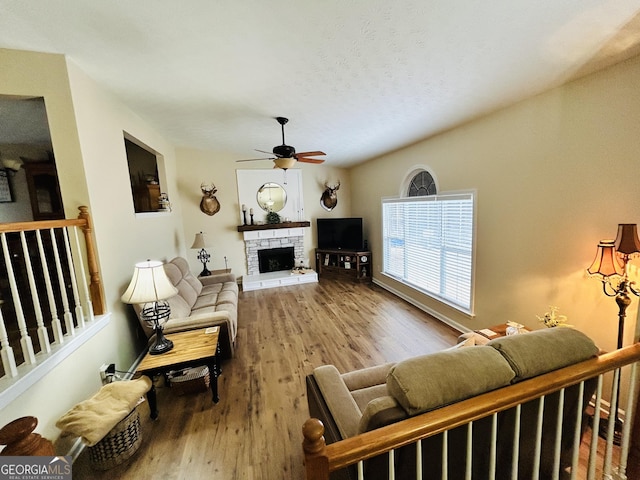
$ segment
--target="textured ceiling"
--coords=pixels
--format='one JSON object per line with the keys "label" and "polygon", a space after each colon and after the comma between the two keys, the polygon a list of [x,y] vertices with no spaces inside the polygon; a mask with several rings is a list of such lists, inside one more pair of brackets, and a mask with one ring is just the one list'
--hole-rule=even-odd
{"label": "textured ceiling", "polygon": [[66,54],[87,74],[118,97],[176,145],[227,152],[229,161],[257,156],[253,149],[270,150],[282,140],[275,116],[289,117],[285,139],[298,150],[324,150],[329,165],[347,166],[393,150],[558,85],[570,79],[637,54],[639,0],[494,0],[485,3],[472,0],[183,0],[108,0],[0,0],[0,47]]}

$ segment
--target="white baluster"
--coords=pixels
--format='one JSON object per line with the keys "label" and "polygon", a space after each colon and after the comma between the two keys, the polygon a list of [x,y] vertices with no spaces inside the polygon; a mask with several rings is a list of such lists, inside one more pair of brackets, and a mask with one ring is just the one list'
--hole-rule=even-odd
{"label": "white baluster", "polygon": [[576,413],[575,426],[573,434],[573,440],[571,470],[571,480],[577,480],[577,474],[580,451],[581,436],[582,430],[582,414],[584,406],[584,392],[585,382],[583,381],[579,384],[578,401],[578,405],[576,409]]}
{"label": "white baluster", "polygon": [[21,230],[20,235],[25,262],[26,270],[28,278],[37,326],[37,331],[41,352],[50,353],[51,349],[48,333],[44,321],[41,306],[37,289],[28,247],[26,239],[25,232]]}
{"label": "white baluster", "polygon": [[496,466],[497,444],[497,423],[498,417],[496,412],[492,416],[491,435],[491,439],[489,469],[489,479],[495,479],[496,473]]}
{"label": "white baluster", "polygon": [[363,467],[364,463],[363,461],[359,461],[357,464],[357,472],[358,480],[364,480],[364,471]]}
{"label": "white baluster", "polygon": [[511,475],[513,479],[518,477],[518,465],[520,440],[521,418],[521,404],[517,404],[515,412],[515,417],[514,432],[512,448],[513,450]]}
{"label": "white baluster", "polygon": [[31,339],[29,336],[22,306],[16,282],[5,233],[2,233],[1,236],[4,255],[10,287],[19,329],[21,336],[20,343],[24,358],[27,364],[31,365],[36,363],[35,356]]}
{"label": "white baluster", "polygon": [[84,327],[84,316],[81,304],[80,303],[78,288],[77,289],[76,273],[74,266],[67,229],[62,228],[65,245],[65,249],[67,257],[67,263],[69,271],[75,307],[74,311],[76,318],[76,326],[80,328]]}
{"label": "white baluster", "polygon": [[545,397],[543,396],[539,398],[538,414],[537,417],[536,434],[534,454],[534,462],[532,476],[531,475],[532,480],[538,480],[539,478],[541,449],[542,431],[544,409],[544,405]]}
{"label": "white baluster", "polygon": [[630,436],[631,429],[634,417],[638,413],[634,411],[636,400],[636,390],[637,370],[637,362],[631,365],[626,409],[625,410],[625,420],[623,424],[621,447],[621,452],[619,466],[617,470],[619,478],[626,478],[626,470],[629,452]]}
{"label": "white baluster", "polygon": [[389,461],[388,468],[389,466],[388,479],[391,480],[395,480],[395,459],[394,455],[395,451],[393,449],[388,452]]}
{"label": "white baluster", "polygon": [[[467,451],[465,469],[465,480],[471,480],[472,476],[473,448],[473,422],[469,422],[467,425],[467,429],[466,450]],[[422,479],[422,476],[418,476],[418,478]]]}
{"label": "white baluster", "polygon": [[559,476],[560,468],[561,440],[562,436],[562,422],[564,410],[565,396],[565,390],[564,388],[559,391],[558,408],[556,419],[554,450],[553,469],[552,480],[558,480]]}
{"label": "white baluster", "polygon": [[615,424],[615,420],[617,417],[617,412],[613,411],[611,407],[618,405],[617,396],[618,398],[618,387],[617,389],[620,373],[620,368],[614,370],[611,399],[609,413],[607,423],[607,429],[605,449],[604,460],[603,474],[605,478],[612,478],[613,447]]}
{"label": "white baluster", "polygon": [[422,479],[422,440],[418,440],[416,443],[416,479]]}
{"label": "white baluster", "polygon": [[441,477],[442,480],[447,480],[448,476],[448,430],[445,430],[442,434],[442,457],[441,464],[442,462]]}
{"label": "white baluster", "polygon": [[0,354],[5,374],[5,376],[15,377],[18,375],[13,348],[10,346],[6,329],[1,309],[0,310],[0,348],[1,346]]}
{"label": "white baluster", "polygon": [[87,281],[83,254],[83,250],[81,249],[77,227],[73,227],[75,239],[78,263],[79,263],[79,270],[81,278],[81,283],[83,290],[83,295],[85,300],[84,304],[86,305],[86,314],[88,317],[88,321],[93,321],[94,319],[93,309],[92,302],[88,286],[89,285]]}
{"label": "white baluster", "polygon": [[597,384],[595,406],[590,443],[590,447],[587,480],[595,480],[596,478],[597,455],[598,443],[598,436],[600,421],[600,415],[602,403],[603,375],[599,375]]}
{"label": "white baluster", "polygon": [[62,344],[64,341],[60,320],[57,314],[57,309],[55,301],[54,294],[49,271],[47,258],[45,254],[40,230],[36,230],[36,236],[43,272],[42,271],[44,277],[47,296],[50,308],[50,312],[52,320],[51,324],[55,343]]}
{"label": "white baluster", "polygon": [[67,335],[72,336],[76,335],[73,321],[73,317],[69,309],[69,304],[65,286],[65,282],[56,238],[54,229],[51,227],[50,232],[53,248],[54,257],[59,286],[61,300],[63,305],[63,316],[66,328]]}

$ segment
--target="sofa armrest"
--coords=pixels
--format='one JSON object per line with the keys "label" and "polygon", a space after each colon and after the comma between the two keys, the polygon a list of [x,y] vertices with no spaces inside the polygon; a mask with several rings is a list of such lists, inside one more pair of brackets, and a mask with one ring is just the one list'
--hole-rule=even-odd
{"label": "sofa armrest", "polygon": [[357,434],[359,423],[362,413],[342,379],[340,374],[334,365],[324,365],[314,369],[313,375],[342,437],[345,438],[351,437]]}
{"label": "sofa armrest", "polygon": [[408,418],[408,416],[399,403],[391,396],[383,396],[370,401],[365,410],[360,421],[358,429],[359,434],[385,426]]}
{"label": "sofa armrest", "polygon": [[236,283],[236,278],[234,274],[229,272],[229,273],[212,274],[211,276],[198,277],[198,279],[204,286],[213,284],[231,282]]}

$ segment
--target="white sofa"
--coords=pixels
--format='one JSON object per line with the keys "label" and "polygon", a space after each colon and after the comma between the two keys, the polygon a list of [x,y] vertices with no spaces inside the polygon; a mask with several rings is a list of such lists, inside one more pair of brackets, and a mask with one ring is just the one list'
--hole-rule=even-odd
{"label": "white sofa", "polygon": [[[178,290],[178,294],[168,299],[171,311],[169,320],[164,324],[164,333],[170,333],[213,326],[221,326],[220,341],[221,354],[223,358],[229,358],[234,356],[237,327],[237,316],[238,286],[235,276],[230,273],[213,275],[206,277],[196,277],[190,272],[187,260],[181,257],[177,257],[164,265],[164,269],[171,282]],[[134,305],[135,309],[143,329],[149,338],[154,332],[140,317],[141,305]]]}

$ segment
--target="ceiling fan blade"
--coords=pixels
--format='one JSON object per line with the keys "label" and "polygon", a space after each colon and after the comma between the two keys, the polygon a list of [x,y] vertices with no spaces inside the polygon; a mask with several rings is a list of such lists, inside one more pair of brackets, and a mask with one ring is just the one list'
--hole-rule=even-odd
{"label": "ceiling fan blade", "polygon": [[309,152],[300,152],[296,154],[298,157],[303,156],[303,157],[316,156],[323,156],[327,155],[323,152],[321,151],[311,151]]}
{"label": "ceiling fan blade", "polygon": [[273,152],[269,151],[265,151],[257,149],[255,149],[253,150],[261,153],[264,153],[269,155],[273,155]]}
{"label": "ceiling fan blade", "polygon": [[246,159],[236,160],[236,162],[246,162],[250,161],[269,160],[273,160],[276,158],[272,157],[266,157],[264,158],[260,158]]}
{"label": "ceiling fan blade", "polygon": [[320,164],[324,162],[326,160],[320,159],[315,159],[303,157],[298,156],[297,159],[300,162],[307,163]]}

